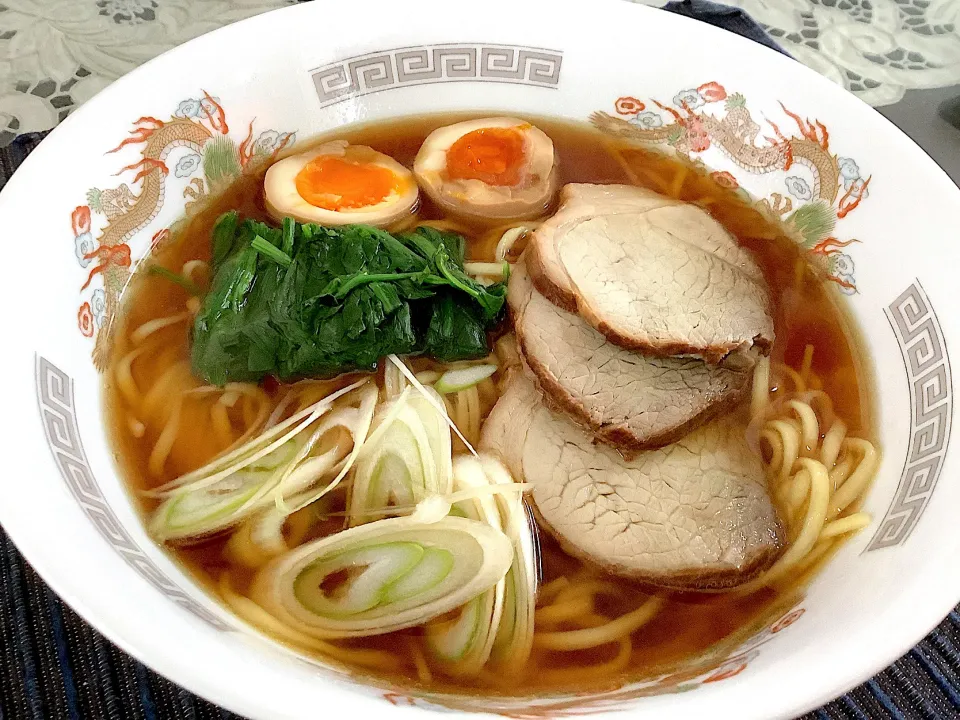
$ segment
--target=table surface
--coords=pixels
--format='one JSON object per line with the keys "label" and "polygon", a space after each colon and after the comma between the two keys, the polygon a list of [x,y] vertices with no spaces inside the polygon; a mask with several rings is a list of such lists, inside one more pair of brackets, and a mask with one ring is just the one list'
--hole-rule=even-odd
{"label": "table surface", "polygon": [[[288,4],[293,0],[1,0],[0,15],[0,185],[39,139],[12,143],[17,136],[49,130],[114,79],[157,54],[219,26]],[[960,0],[725,0],[749,12],[789,54],[850,90],[900,126],[960,184],[960,130],[945,119],[944,105],[960,108]],[[0,531],[0,714],[0,720],[63,718],[144,718],[232,718],[236,717],[195,697],[153,673],[115,648],[65,606],[21,559],[9,539]],[[960,716],[960,614],[954,612],[924,641],[890,669],[807,718],[868,720],[877,718],[941,720]],[[665,0],[634,0],[649,5],[663,5]]]}

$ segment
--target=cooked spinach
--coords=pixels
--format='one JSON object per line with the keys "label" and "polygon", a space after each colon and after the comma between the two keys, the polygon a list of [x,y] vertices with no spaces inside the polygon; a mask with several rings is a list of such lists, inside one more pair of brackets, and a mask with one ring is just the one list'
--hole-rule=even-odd
{"label": "cooked spinach", "polygon": [[230,213],[220,217],[212,232],[213,282],[194,324],[192,358],[194,371],[209,382],[252,381],[270,374],[282,379],[309,376],[328,376],[351,370],[372,370],[385,354],[424,354],[445,362],[480,357],[489,352],[486,331],[499,320],[505,301],[506,285],[481,286],[464,272],[465,241],[460,235],[424,228],[399,236],[368,226],[327,227],[285,220],[280,229]]}

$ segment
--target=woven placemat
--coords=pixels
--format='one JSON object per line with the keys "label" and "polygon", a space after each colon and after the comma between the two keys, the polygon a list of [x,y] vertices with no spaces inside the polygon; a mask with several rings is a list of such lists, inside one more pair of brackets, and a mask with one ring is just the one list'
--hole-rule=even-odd
{"label": "woven placemat", "polygon": [[[48,720],[64,718],[80,720],[174,720],[243,719],[189,693],[129,657],[82,620],[45,585],[0,528],[0,720]],[[843,697],[806,716],[803,720],[871,720],[890,717],[896,720],[951,720],[960,718],[960,606],[921,643],[884,672]],[[701,19],[770,45],[763,31],[742,12],[699,0],[671,4],[670,10]],[[0,188],[42,138],[40,134],[19,136],[10,146],[0,149]]]}

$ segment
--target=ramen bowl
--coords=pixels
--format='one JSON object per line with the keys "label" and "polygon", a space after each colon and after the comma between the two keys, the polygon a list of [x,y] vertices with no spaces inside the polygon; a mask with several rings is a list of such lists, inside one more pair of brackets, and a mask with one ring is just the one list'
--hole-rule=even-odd
{"label": "ramen bowl", "polygon": [[[4,431],[11,465],[0,482],[0,522],[45,581],[91,624],[132,655],[190,691],[255,720],[312,717],[316,712],[413,717],[448,709],[523,717],[568,717],[615,710],[636,718],[689,717],[790,718],[823,704],[870,677],[915,645],[960,599],[955,509],[960,503],[960,450],[949,448],[955,409],[950,354],[960,343],[955,267],[960,257],[954,234],[958,190],[943,172],[895,127],[857,99],[789,58],[705,24],[621,2],[562,4],[492,0],[466,20],[451,3],[403,4],[366,0],[347,4],[316,3],[283,9],[211,33],[164,55],[118,81],[72,115],[28,158],[0,195],[0,221],[8,236],[29,247],[5,282],[17,305],[4,366],[10,382]],[[873,408],[884,458],[864,508],[873,518],[773,620],[753,630],[739,646],[707,654],[675,672],[598,693],[517,698],[427,692],[366,681],[275,643],[232,616],[151,540],[120,480],[105,426],[100,372],[102,337],[130,271],[195,203],[227,186],[255,158],[351,123],[462,110],[589,122],[606,134],[702,160],[725,186],[738,188],[793,225],[806,253],[846,304],[859,330],[861,356],[874,372]]]}

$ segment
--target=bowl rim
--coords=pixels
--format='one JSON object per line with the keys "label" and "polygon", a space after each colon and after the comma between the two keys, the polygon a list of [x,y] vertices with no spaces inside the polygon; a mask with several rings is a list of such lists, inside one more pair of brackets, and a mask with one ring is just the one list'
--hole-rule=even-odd
{"label": "bowl rim", "polygon": [[[0,502],[0,513],[11,540],[42,578],[84,620],[134,658],[175,683],[219,705],[260,719],[273,716],[259,712],[269,706],[252,707],[249,695],[228,694],[208,676],[193,675],[172,653],[163,651],[163,643],[144,641],[148,634],[134,632],[98,609],[95,597],[62,572],[54,556]],[[814,71],[762,45],[691,19],[665,13],[656,8],[615,0],[601,0],[592,6],[596,14],[621,15],[627,22],[646,21],[679,27],[714,40],[720,46],[728,45],[741,55],[749,56],[761,48],[760,58],[801,76],[821,89],[826,102],[837,107],[867,109],[890,142],[900,143],[903,151],[930,165],[929,182],[939,183],[945,191],[960,200],[957,186],[925,152],[888,119]],[[11,178],[0,197],[0,218],[36,169],[50,163],[58,146],[82,125],[122,97],[125,89],[169,64],[176,65],[176,57],[263,23],[265,17],[281,18],[293,24],[300,13],[305,17],[321,11],[319,3],[286,6],[212,31],[157,56],[111,84],[55,128]],[[812,710],[864,682],[909,650],[946,616],[960,598],[960,574],[940,577],[944,588],[940,602],[930,603],[929,595],[924,605],[929,609],[919,618],[911,613],[911,630],[887,633],[886,651],[874,654],[870,662],[857,662],[856,669],[841,680],[824,683],[804,696],[809,699],[784,711],[782,707],[757,717],[790,717]],[[686,702],[666,695],[651,700],[669,710]],[[392,708],[394,715],[422,716],[422,710],[411,708]],[[526,0],[526,4],[557,8],[541,0]],[[696,693],[700,700],[713,696],[704,687]],[[441,13],[445,5],[438,0],[426,0]],[[362,0],[372,6],[380,6],[383,0]],[[353,691],[351,701],[360,703],[361,694]],[[572,2],[562,2],[568,7],[578,7]]]}

